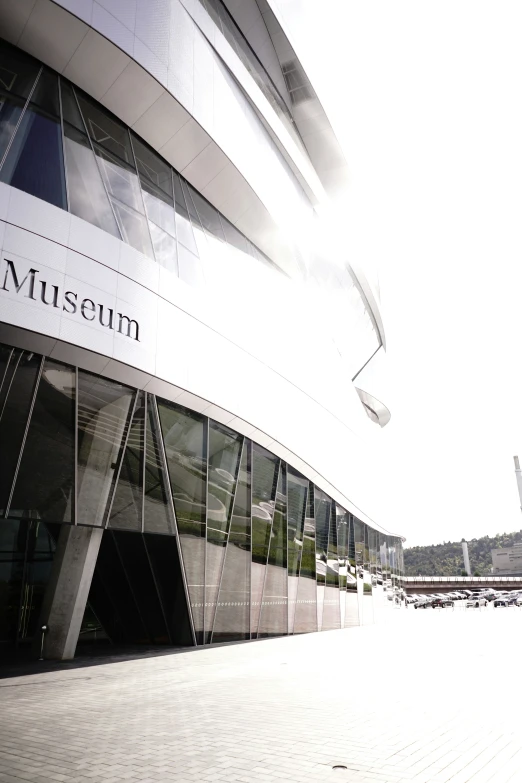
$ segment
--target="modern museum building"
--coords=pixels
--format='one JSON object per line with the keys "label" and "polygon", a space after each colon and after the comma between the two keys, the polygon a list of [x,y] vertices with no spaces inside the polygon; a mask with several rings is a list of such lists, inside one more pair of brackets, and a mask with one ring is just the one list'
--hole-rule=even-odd
{"label": "modern museum building", "polygon": [[287,4],[280,0],[18,0],[0,6],[0,656],[57,658],[72,658],[80,649],[201,645],[342,628],[372,622],[397,604],[401,596],[402,541],[374,512],[372,451],[391,415],[381,394],[385,344],[378,283],[348,257],[328,226],[328,207],[347,184],[348,166],[293,36]]}

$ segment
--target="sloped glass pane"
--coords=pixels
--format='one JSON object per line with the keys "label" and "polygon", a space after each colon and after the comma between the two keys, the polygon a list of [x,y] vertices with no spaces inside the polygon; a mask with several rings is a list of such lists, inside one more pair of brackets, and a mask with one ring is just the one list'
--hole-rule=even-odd
{"label": "sloped glass pane", "polygon": [[[69,210],[75,215],[119,238],[121,237],[98,167],[87,136],[68,123],[64,123],[64,133],[65,155],[69,201]],[[62,98],[66,92],[62,87]]]}
{"label": "sloped glass pane", "polygon": [[126,242],[151,258],[154,258],[150,236],[144,208],[143,200],[135,165],[128,128],[106,112],[99,106],[94,104],[82,94],[77,93],[80,107],[106,187],[110,196],[121,232]]}
{"label": "sloped glass pane", "polygon": [[16,127],[26,102],[40,69],[40,65],[22,52],[0,40],[0,163]]}
{"label": "sloped glass pane", "polygon": [[317,606],[318,630],[322,630],[322,623],[324,603],[324,596],[326,580],[328,538],[329,531],[331,503],[327,495],[316,488],[315,493],[316,544],[316,564],[317,586]]}
{"label": "sloped glass pane", "polygon": [[67,206],[66,196],[61,124],[59,118],[58,80],[56,75],[44,70],[39,80],[31,102],[25,112],[1,171],[0,180],[63,209]]}
{"label": "sloped glass pane", "polygon": [[103,524],[115,472],[121,455],[130,413],[134,398],[134,390],[115,382],[79,370],[78,379],[78,458],[77,523],[98,526]]}
{"label": "sloped glass pane", "polygon": [[108,527],[142,532],[143,475],[144,453],[145,396],[141,390],[138,395],[125,450],[108,523]]}
{"label": "sloped glass pane", "polygon": [[160,451],[159,434],[157,430],[153,407],[154,403],[152,397],[148,394],[145,464],[144,526],[145,532],[169,535],[174,534],[174,522],[168,498],[166,481]]}
{"label": "sloped glass pane", "polygon": [[188,186],[189,193],[195,205],[199,219],[204,229],[211,235],[225,242],[225,238],[219,214],[216,209],[199,194],[192,187]]}
{"label": "sloped glass pane", "polygon": [[336,517],[337,537],[339,564],[339,588],[341,593],[340,598],[340,615],[341,613],[340,627],[344,629],[345,611],[346,602],[344,593],[346,592],[348,569],[348,530],[349,514],[341,507],[336,504]]}
{"label": "sloped glass pane", "polygon": [[206,528],[207,428],[206,419],[191,411],[164,401],[158,401],[158,408],[177,523],[197,643],[203,644],[204,622],[205,546]]}
{"label": "sloped glass pane", "polygon": [[348,544],[346,598],[345,605],[345,616],[344,627],[353,627],[359,625],[358,581],[355,550],[355,536],[354,517],[350,513],[348,516]]}
{"label": "sloped glass pane", "polygon": [[364,588],[364,534],[363,523],[355,517],[353,517],[354,540],[355,552],[356,577],[359,623],[364,624],[363,604]]}
{"label": "sloped glass pane", "polygon": [[300,566],[297,600],[293,633],[303,633],[317,631],[317,594],[316,571],[316,534],[314,510],[314,486],[310,481],[308,485],[307,510],[304,525],[303,548]]}
{"label": "sloped glass pane", "polygon": [[177,257],[175,236],[176,229],[172,177],[172,171],[169,165],[132,134],[132,139],[146,212],[148,219],[155,255],[157,262],[174,272],[177,272]]}
{"label": "sloped glass pane", "polygon": [[241,454],[242,436],[212,421],[209,424],[209,466],[207,504],[207,529],[205,607],[205,619],[206,641],[209,641],[214,622],[215,611],[232,511]]}
{"label": "sloped glass pane", "polygon": [[271,534],[276,495],[279,466],[279,459],[275,456],[257,444],[253,444],[252,485],[252,572],[251,576],[252,594],[251,617],[251,633],[254,638],[257,634],[265,572]]}
{"label": "sloped glass pane", "polygon": [[334,630],[340,628],[340,604],[339,581],[339,566],[337,533],[336,514],[335,505],[331,500],[329,534],[328,541],[324,604],[323,613],[322,630]]}
{"label": "sloped glass pane", "polygon": [[179,242],[186,248],[196,255],[198,255],[197,246],[195,240],[191,223],[188,212],[184,193],[181,186],[181,182],[178,174],[174,172],[173,177],[175,197],[176,221],[176,232]]}
{"label": "sloped glass pane", "polygon": [[0,512],[3,512],[6,508],[27,423],[40,365],[41,357],[33,354],[15,349],[11,354],[5,373],[0,395]]}
{"label": "sloped glass pane", "polygon": [[251,559],[251,443],[245,439],[243,447],[231,522],[215,615],[212,638],[213,642],[240,640],[250,638],[250,581]]}
{"label": "sloped glass pane", "polygon": [[73,522],[74,504],[75,444],[75,390],[76,378],[75,369],[46,358],[37,393],[11,505],[10,515],[39,519],[51,522]]}
{"label": "sloped glass pane", "polygon": [[277,636],[286,634],[288,630],[288,612],[287,591],[288,585],[287,562],[287,507],[286,466],[282,463],[280,467],[274,514],[262,599],[258,637],[265,637]]}
{"label": "sloped glass pane", "polygon": [[293,633],[298,588],[300,564],[303,552],[303,538],[307,496],[308,480],[295,472],[289,466],[287,475],[288,489],[288,623],[289,633]]}

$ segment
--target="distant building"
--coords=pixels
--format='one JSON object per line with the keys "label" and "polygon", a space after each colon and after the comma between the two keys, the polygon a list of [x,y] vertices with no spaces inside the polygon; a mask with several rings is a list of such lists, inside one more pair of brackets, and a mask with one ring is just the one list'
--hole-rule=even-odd
{"label": "distant building", "polygon": [[497,575],[506,576],[522,576],[522,543],[518,543],[511,547],[491,550],[492,560],[492,573]]}

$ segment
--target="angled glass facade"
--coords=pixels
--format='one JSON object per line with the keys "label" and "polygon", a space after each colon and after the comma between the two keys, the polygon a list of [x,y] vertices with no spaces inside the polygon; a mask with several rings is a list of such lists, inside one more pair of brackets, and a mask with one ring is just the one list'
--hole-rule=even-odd
{"label": "angled glass facade", "polygon": [[196,279],[199,273],[199,261],[207,237],[231,245],[257,262],[274,266],[271,261],[206,200],[156,152],[106,109],[56,73],[0,38],[0,181],[10,185],[68,211],[120,239],[183,279]]}
{"label": "angled glass facade", "polygon": [[192,410],[121,383],[8,345],[0,345],[0,641],[4,650],[28,646],[37,633],[54,560],[65,527],[99,528],[101,536],[79,641],[100,640],[105,644],[196,645],[338,629],[373,621],[377,613],[400,598],[402,541],[372,529],[339,505],[286,462],[248,438]]}

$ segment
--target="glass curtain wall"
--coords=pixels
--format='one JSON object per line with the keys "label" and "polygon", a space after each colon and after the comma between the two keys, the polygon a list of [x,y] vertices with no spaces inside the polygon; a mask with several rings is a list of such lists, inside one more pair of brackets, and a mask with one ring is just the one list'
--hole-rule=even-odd
{"label": "glass curtain wall", "polygon": [[122,240],[177,275],[183,265],[194,268],[193,278],[199,276],[199,253],[194,234],[200,229],[202,237],[211,237],[232,245],[256,261],[274,267],[273,263],[208,202],[188,185],[171,166],[110,112],[62,77],[30,56],[0,39],[0,181],[8,184],[70,212]]}
{"label": "glass curtain wall", "polygon": [[370,529],[277,456],[234,431],[195,412],[126,385],[32,353],[0,344],[0,644],[25,645],[34,635],[58,537],[64,524],[96,526],[104,529],[80,639],[116,644],[188,645],[251,639],[348,627],[373,621],[372,591],[385,590],[391,607],[399,597],[402,549],[400,540]]}

